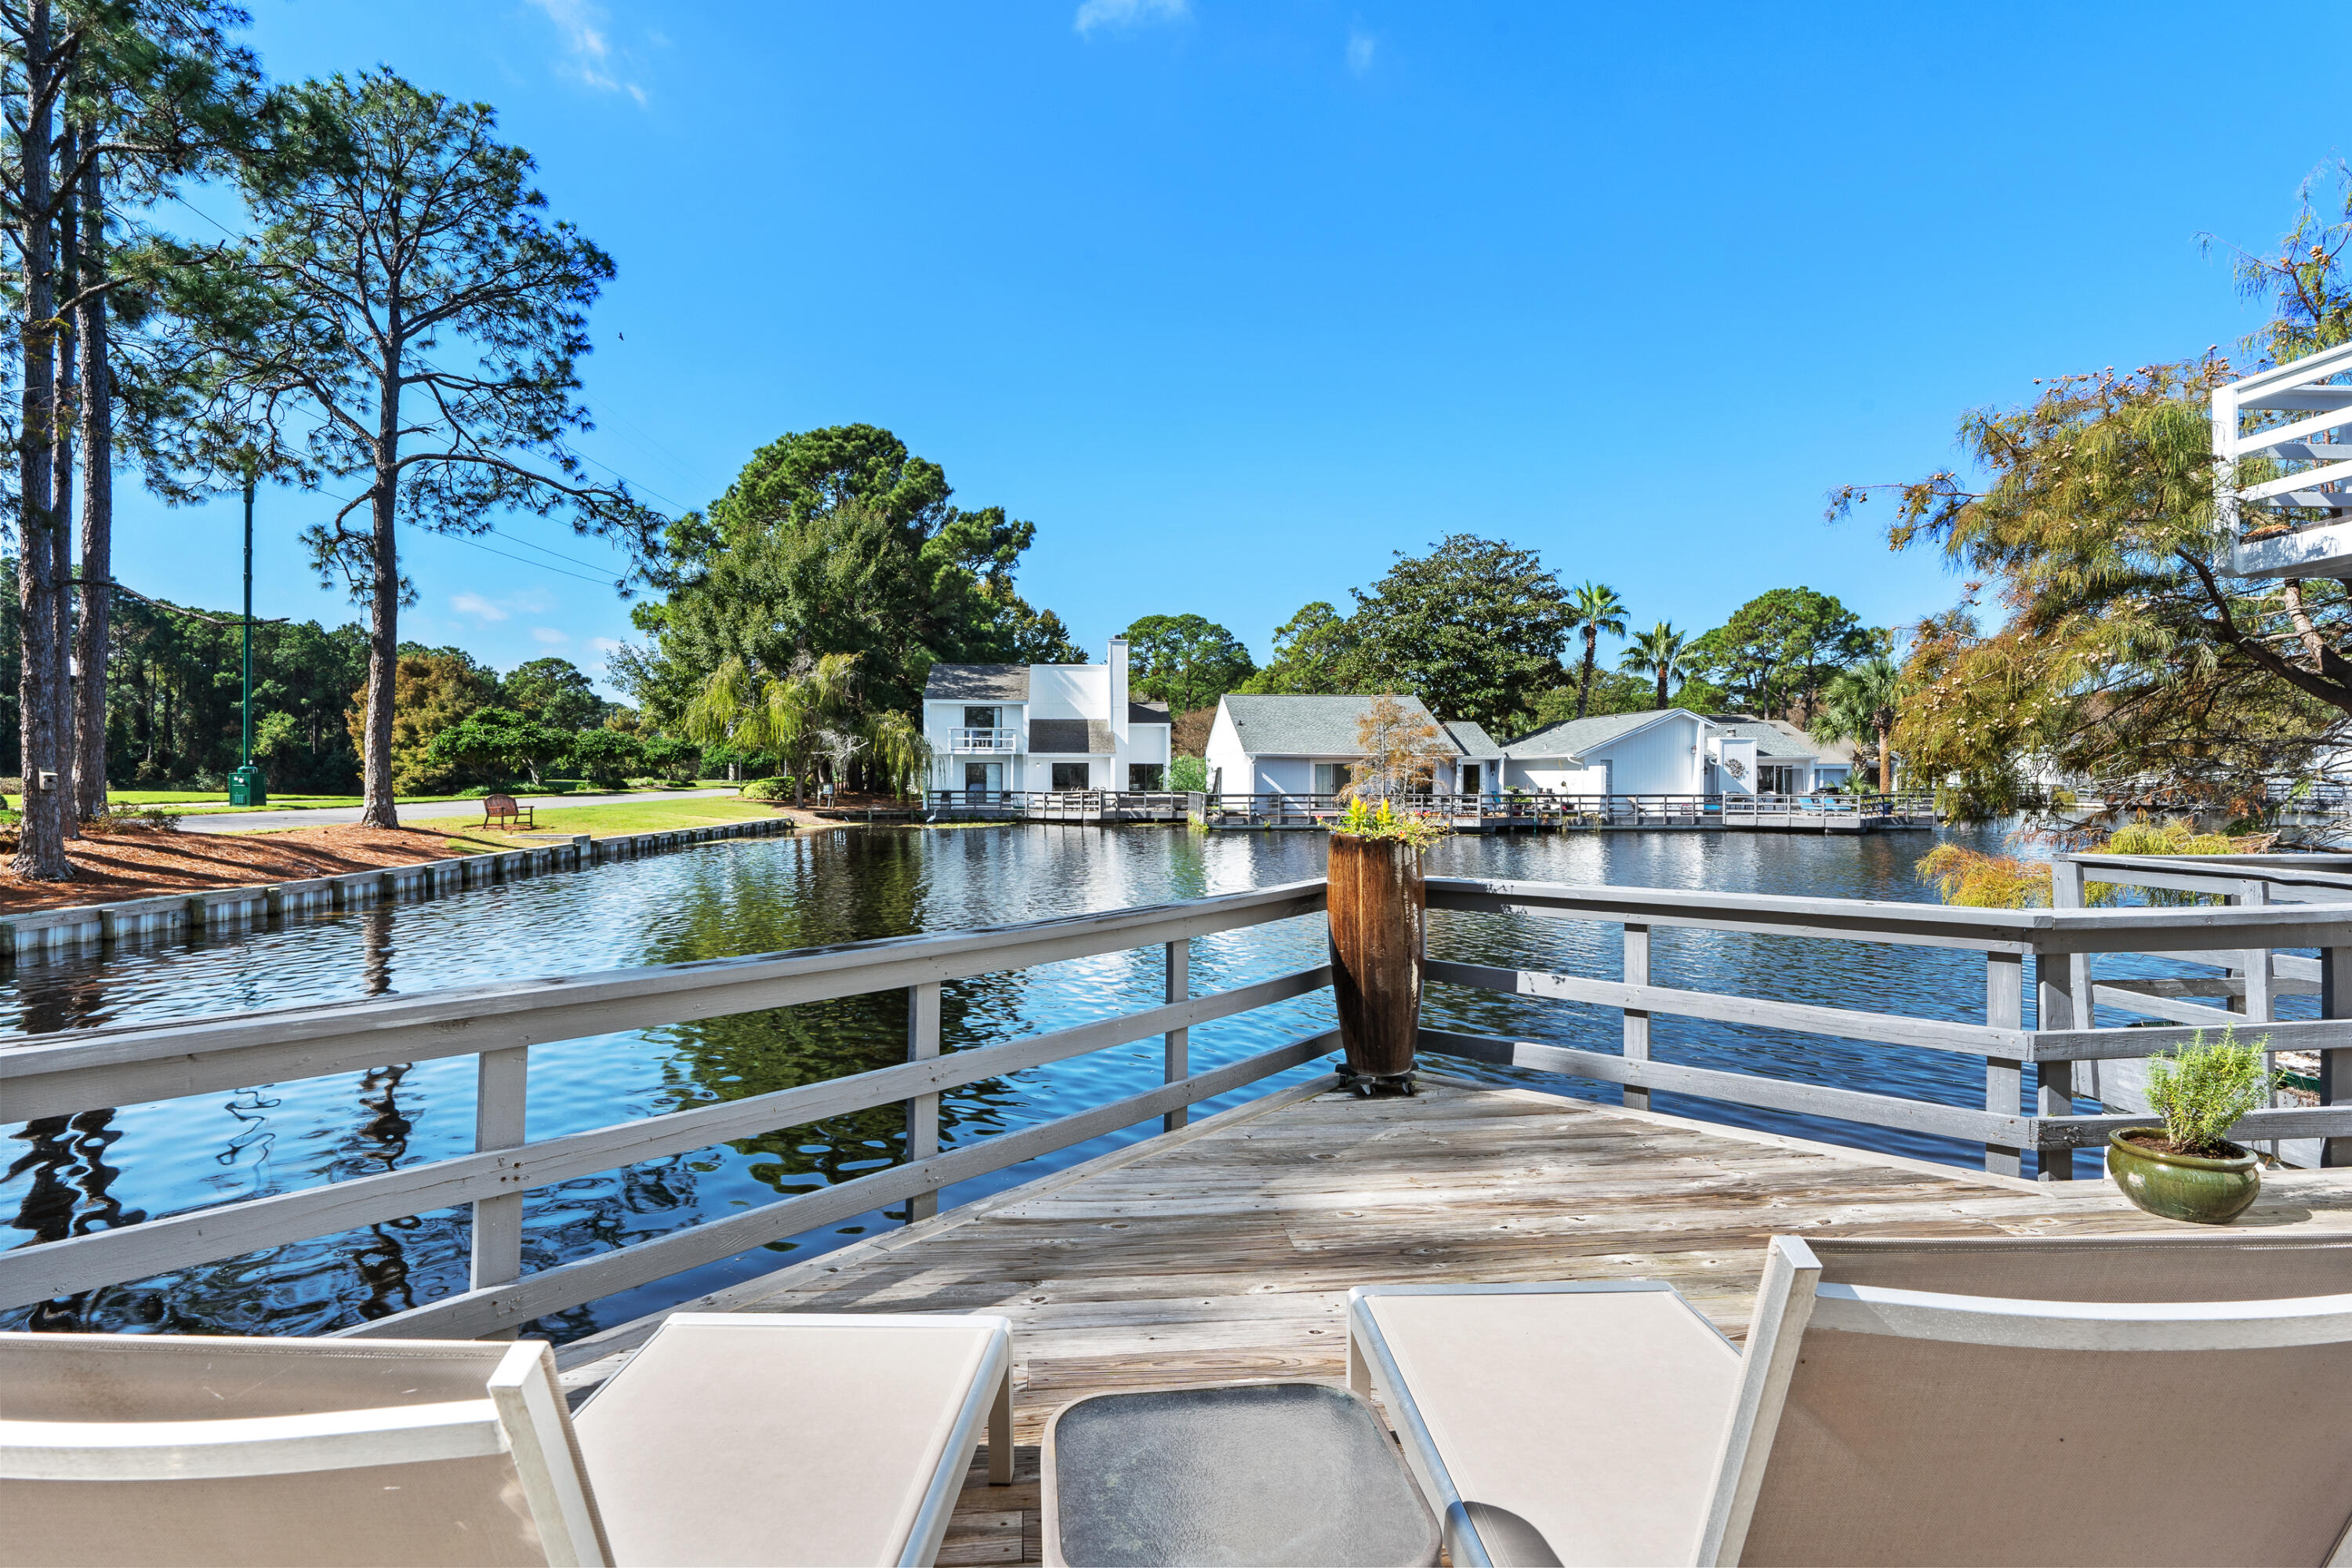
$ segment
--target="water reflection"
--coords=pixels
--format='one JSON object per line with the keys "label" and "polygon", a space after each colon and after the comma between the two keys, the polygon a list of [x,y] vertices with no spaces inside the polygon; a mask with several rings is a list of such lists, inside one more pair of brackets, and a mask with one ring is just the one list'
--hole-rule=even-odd
{"label": "water reflection", "polygon": [[[1320,836],[1009,826],[922,832],[855,829],[711,845],[677,854],[289,922],[33,958],[0,974],[0,1026],[29,1036],[529,976],[774,951],[1232,892],[1321,874]],[[475,1064],[465,1057],[43,1121],[19,1128],[8,1175],[19,1241],[41,1240],[459,1154],[472,1147]],[[814,1083],[904,1059],[907,1000],[893,992],[560,1043],[532,1051],[528,1131],[535,1138]],[[9,1315],[35,1326],[174,1331],[317,1331],[383,1316],[467,1288],[469,1211],[436,1212],[96,1291]],[[893,1106],[741,1139],[539,1189],[525,1198],[524,1268],[533,1271],[888,1167],[905,1157],[904,1112]],[[1432,853],[1433,874],[1917,900],[1910,866],[1927,841],[1916,834],[1849,839],[1657,834],[1450,840]],[[1982,959],[1955,952],[1661,929],[1653,941],[1657,983],[1958,1019],[1982,1018]],[[1660,1058],[1980,1105],[1982,1064],[1968,1058],[1661,1017],[1652,1030]],[[942,1038],[950,1051],[1135,1009],[1160,999],[1156,949],[974,977],[942,987]],[[950,1150],[1157,1084],[1157,1038],[942,1094],[941,1148]],[[1447,957],[1615,976],[1622,939],[1612,924],[1446,913],[1433,921],[1433,952]],[[1617,1014],[1438,986],[1429,999],[1433,1024],[1614,1050]],[[562,1339],[718,1287],[889,1222],[877,1213],[535,1325]],[[1192,951],[1195,989],[1216,991],[1320,961],[1322,922],[1312,919],[1200,938]],[[1193,1029],[1192,1060],[1204,1068],[1328,1026],[1328,1002],[1314,998]],[[1656,1107],[1947,1160],[1977,1153],[1944,1142],[1657,1097]],[[950,1202],[1034,1176],[1034,1164],[954,1190]],[[1051,1158],[1061,1165],[1150,1132],[1147,1126]],[[1614,1087],[1584,1083],[1570,1090],[1613,1101]]]}

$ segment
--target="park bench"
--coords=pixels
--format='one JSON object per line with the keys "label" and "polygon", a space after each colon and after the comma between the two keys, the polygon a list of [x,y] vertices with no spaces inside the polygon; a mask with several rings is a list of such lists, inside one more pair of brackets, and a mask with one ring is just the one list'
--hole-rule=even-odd
{"label": "park bench", "polygon": [[521,805],[510,795],[492,795],[484,800],[485,818],[481,826],[488,827],[503,825],[525,827],[533,827],[533,807]]}

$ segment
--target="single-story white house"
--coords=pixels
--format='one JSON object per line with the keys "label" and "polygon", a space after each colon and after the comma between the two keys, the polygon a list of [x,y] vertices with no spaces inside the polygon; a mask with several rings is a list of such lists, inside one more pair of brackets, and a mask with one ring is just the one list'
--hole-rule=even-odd
{"label": "single-story white house", "polygon": [[[1233,795],[1334,795],[1349,785],[1353,767],[1364,759],[1358,726],[1377,696],[1274,695],[1230,694],[1221,698],[1204,752],[1210,792]],[[1445,753],[1434,762],[1433,787],[1439,793],[1495,789],[1503,751],[1474,722],[1439,721],[1415,698],[1396,699],[1410,715],[1436,724]]]}
{"label": "single-story white house", "polygon": [[1853,772],[1851,755],[1834,758],[1791,723],[1738,716],[1709,717],[1679,708],[1563,721],[1505,744],[1505,786],[1570,795],[1806,795],[1840,786]]}
{"label": "single-story white house", "polygon": [[1129,649],[1124,638],[1112,638],[1103,665],[934,665],[929,673],[923,701],[924,731],[933,752],[930,788],[976,792],[1163,789],[1171,752],[1171,715],[1165,703],[1134,702],[1129,693]]}

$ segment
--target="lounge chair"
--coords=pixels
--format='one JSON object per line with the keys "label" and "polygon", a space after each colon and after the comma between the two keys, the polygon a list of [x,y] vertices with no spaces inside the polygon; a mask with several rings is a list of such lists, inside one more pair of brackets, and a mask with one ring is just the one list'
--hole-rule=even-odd
{"label": "lounge chair", "polygon": [[309,1564],[930,1563],[986,1422],[992,1481],[1011,1481],[1010,1325],[1000,1316],[676,1314],[571,1419],[545,1343],[5,1333],[0,1344],[0,1562],[38,1563]]}
{"label": "lounge chair", "polygon": [[2035,1238],[1895,1242],[1773,1238],[1745,1348],[1737,1350],[1670,1286],[1654,1281],[1365,1288],[1350,1292],[1350,1384],[1380,1393],[1456,1563],[2352,1563],[2352,1238],[2229,1235],[2063,1240]]}

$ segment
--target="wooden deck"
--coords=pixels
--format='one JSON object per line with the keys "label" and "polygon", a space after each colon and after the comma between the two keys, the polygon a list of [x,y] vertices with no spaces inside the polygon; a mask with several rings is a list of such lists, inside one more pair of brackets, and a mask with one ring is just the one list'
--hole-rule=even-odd
{"label": "wooden deck", "polygon": [[[1014,1323],[1017,1484],[992,1489],[976,1466],[941,1563],[1039,1562],[1036,1439],[1053,1408],[1104,1390],[1251,1378],[1343,1379],[1345,1291],[1358,1283],[1645,1277],[1669,1279],[1736,1340],[1743,1335],[1767,1236],[1789,1231],[1817,1235],[2106,1234],[2173,1228],[2132,1209],[2105,1181],[2040,1184],[1545,1095],[1437,1079],[1420,1099],[1371,1100],[1298,1089],[702,1300],[685,1310],[998,1310]],[[2243,1226],[2352,1228],[2352,1172],[2274,1173]],[[566,1384],[581,1388],[609,1374],[654,1326],[647,1319],[565,1348]]]}

